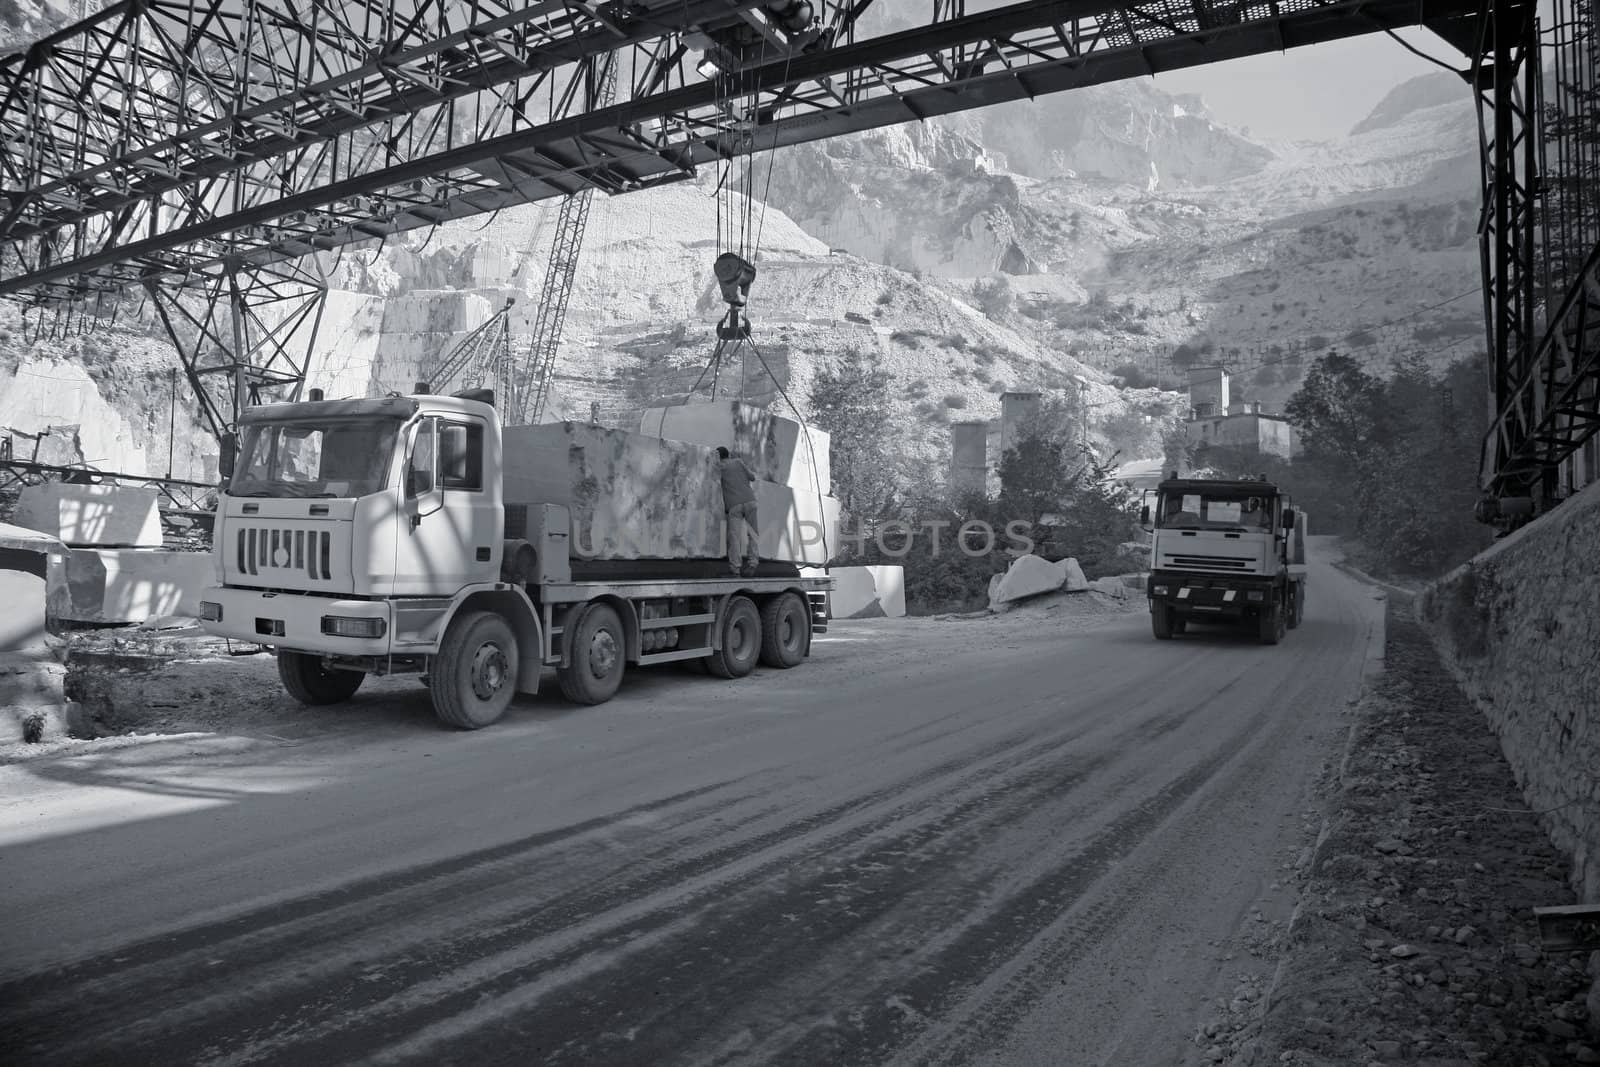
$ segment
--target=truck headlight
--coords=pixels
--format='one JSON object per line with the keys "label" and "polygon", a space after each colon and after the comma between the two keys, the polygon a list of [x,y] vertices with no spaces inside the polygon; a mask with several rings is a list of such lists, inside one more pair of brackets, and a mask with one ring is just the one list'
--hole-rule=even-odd
{"label": "truck headlight", "polygon": [[201,621],[219,622],[223,620],[223,608],[221,604],[215,602],[201,601],[199,605]]}
{"label": "truck headlight", "polygon": [[1260,590],[1251,590],[1247,592],[1247,599],[1251,601],[1263,601],[1265,597],[1264,591]]}
{"label": "truck headlight", "polygon": [[1168,587],[1165,585],[1155,585],[1151,587],[1152,594],[1159,596],[1164,596],[1168,594]]}
{"label": "truck headlight", "polygon": [[335,636],[370,639],[383,637],[386,632],[386,622],[383,618],[324,616],[320,620],[322,634]]}

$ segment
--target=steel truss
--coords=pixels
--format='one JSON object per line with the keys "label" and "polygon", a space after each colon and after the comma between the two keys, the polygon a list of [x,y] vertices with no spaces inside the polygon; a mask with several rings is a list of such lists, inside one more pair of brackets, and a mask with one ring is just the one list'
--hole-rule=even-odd
{"label": "steel truss", "polygon": [[[1488,497],[1478,514],[1484,520],[1508,526],[1548,509],[1584,483],[1600,477],[1590,443],[1600,429],[1600,149],[1593,132],[1600,117],[1600,54],[1593,14],[1583,15],[1576,0],[1555,0],[1551,26],[1539,27],[1530,7],[1488,4],[1481,22],[1483,42],[1474,71],[1483,143],[1484,199],[1482,242],[1491,381],[1491,424],[1483,442],[1479,477]],[[1589,445],[1581,474],[1574,460]]]}
{"label": "steel truss", "polygon": [[324,307],[327,288],[312,259],[303,264],[284,261],[268,265],[212,264],[182,279],[147,279],[143,286],[177,351],[208,428],[221,440],[233,431],[242,407],[273,401],[298,399]]}
{"label": "steel truss", "polygon": [[[177,32],[190,5],[167,0],[128,1],[101,14],[92,49],[77,28],[36,46],[7,68],[0,120],[10,205],[0,224],[0,240],[22,268],[0,283],[0,295],[52,301],[198,267],[229,254],[262,265],[589,187],[616,194],[690,176],[697,164],[728,156],[741,141],[782,146],[1104,82],[1473,13],[1476,0],[1291,0],[1237,3],[1035,0],[873,39],[780,56],[731,76],[750,108],[726,108],[727,89],[689,69],[681,26],[754,5],[670,0],[601,24],[576,4],[517,9],[517,0],[446,5],[444,0],[415,0],[451,31],[423,33],[408,19],[367,32],[327,21],[334,0],[310,0],[309,15],[235,27]],[[630,91],[611,107],[585,108],[581,58],[615,50]],[[158,58],[147,46],[130,55],[125,36],[134,31],[163,42],[164,78],[137,77]],[[69,122],[59,116],[94,95],[136,103],[100,120],[93,106]],[[249,91],[242,75],[214,83],[223,56],[235,67],[259,68],[269,90]],[[155,132],[128,129],[127,112],[156,112]],[[241,56],[237,41],[264,37],[281,47]],[[171,56],[202,55],[203,77]],[[148,29],[157,12],[176,24],[157,36]],[[283,8],[290,0],[256,0],[252,12]],[[118,16],[131,28],[118,37],[106,27]],[[385,54],[380,62],[354,44],[359,40]],[[540,102],[549,117],[534,125],[532,106]],[[311,42],[335,41],[330,60]],[[205,106],[179,104],[197,92]]]}

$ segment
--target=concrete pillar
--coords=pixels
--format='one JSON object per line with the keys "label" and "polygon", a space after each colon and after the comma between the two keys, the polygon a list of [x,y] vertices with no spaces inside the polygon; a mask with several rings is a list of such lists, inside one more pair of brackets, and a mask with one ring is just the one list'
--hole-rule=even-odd
{"label": "concrete pillar", "polygon": [[1022,429],[1029,419],[1038,414],[1041,404],[1040,394],[1036,392],[1008,392],[1001,395],[1001,411],[1000,458],[1020,441]]}
{"label": "concrete pillar", "polygon": [[1230,402],[1229,377],[1227,371],[1219,366],[1194,367],[1189,370],[1189,383],[1190,403],[1198,415],[1222,415],[1229,412]]}
{"label": "concrete pillar", "polygon": [[968,421],[952,424],[951,429],[952,452],[949,482],[952,493],[959,494],[970,492],[986,493],[988,468],[987,453],[988,423],[984,421]]}

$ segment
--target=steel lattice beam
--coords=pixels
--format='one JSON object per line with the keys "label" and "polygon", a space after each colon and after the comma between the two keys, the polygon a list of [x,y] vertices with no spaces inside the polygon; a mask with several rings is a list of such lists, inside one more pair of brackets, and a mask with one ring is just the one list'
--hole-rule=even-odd
{"label": "steel lattice beam", "polygon": [[[162,193],[128,191],[122,206],[43,230],[20,214],[0,236],[23,269],[0,282],[0,294],[50,301],[197,267],[228,254],[261,265],[593,186],[619,193],[681,178],[701,164],[747,148],[791,144],[1098,83],[1420,23],[1445,22],[1477,9],[1473,0],[1307,0],[1233,4],[1170,0],[1138,5],[1092,0],[1035,0],[895,34],[831,47],[744,70],[733,80],[753,109],[728,109],[725,88],[686,71],[681,49],[639,43],[629,55],[632,96],[611,107],[587,110],[575,91],[581,67],[570,63],[554,106],[564,114],[541,125],[518,127],[520,94],[553,91],[552,75],[534,74],[384,121],[387,138],[375,138],[369,128],[333,135],[254,163],[232,154],[219,168]],[[468,103],[480,122],[454,120]],[[263,178],[276,166],[285,178]]]}
{"label": "steel lattice beam", "polygon": [[[1593,133],[1600,118],[1600,55],[1594,14],[1572,0],[1555,0],[1550,26],[1539,28],[1530,8],[1489,4],[1482,21],[1484,44],[1476,73],[1485,166],[1483,248],[1485,307],[1490,349],[1490,427],[1483,442],[1479,481],[1491,498],[1530,498],[1532,514],[1550,508],[1574,487],[1573,458],[1600,430],[1600,146]],[[1499,522],[1514,514],[1493,505],[1480,510],[1480,517]],[[1545,67],[1553,74],[1553,100],[1545,100]]]}
{"label": "steel lattice beam", "polygon": [[231,432],[243,406],[298,398],[324,307],[327,288],[323,277],[297,262],[246,267],[231,263],[187,277],[180,286],[147,281],[146,291],[177,350],[207,427],[222,441]]}

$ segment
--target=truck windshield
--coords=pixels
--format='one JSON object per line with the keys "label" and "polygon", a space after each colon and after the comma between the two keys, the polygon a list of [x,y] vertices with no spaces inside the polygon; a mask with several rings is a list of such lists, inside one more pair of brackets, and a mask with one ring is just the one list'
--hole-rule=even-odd
{"label": "truck windshield", "polygon": [[1271,513],[1270,500],[1260,497],[1226,496],[1209,494],[1173,492],[1163,495],[1161,510],[1161,528],[1206,529],[1244,532],[1268,527]]}
{"label": "truck windshield", "polygon": [[309,421],[288,420],[247,425],[242,436],[240,450],[228,491],[232,496],[349,498],[368,495],[387,487],[396,437],[401,423],[398,419],[366,417]]}

